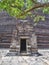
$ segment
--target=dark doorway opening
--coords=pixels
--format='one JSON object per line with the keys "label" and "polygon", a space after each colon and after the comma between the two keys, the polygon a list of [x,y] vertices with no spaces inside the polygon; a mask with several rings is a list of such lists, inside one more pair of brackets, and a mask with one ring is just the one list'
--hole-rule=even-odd
{"label": "dark doorway opening", "polygon": [[20,52],[23,52],[21,53],[26,52],[26,39],[21,39],[20,42]]}

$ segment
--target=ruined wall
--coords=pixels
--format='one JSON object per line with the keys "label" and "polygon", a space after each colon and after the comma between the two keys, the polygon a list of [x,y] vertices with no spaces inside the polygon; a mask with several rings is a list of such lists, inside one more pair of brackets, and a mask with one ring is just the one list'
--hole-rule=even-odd
{"label": "ruined wall", "polygon": [[[12,32],[15,28],[16,30],[16,22],[19,22],[14,18],[9,16],[7,12],[6,14],[5,10],[4,12],[0,12],[0,48],[3,47],[9,47],[10,45],[9,41],[10,43],[11,41],[13,33]],[[38,48],[49,48],[49,15],[44,14],[46,17],[44,22],[42,21],[41,20],[35,28],[34,28],[37,36],[37,40]],[[42,13],[41,15],[43,15]]]}

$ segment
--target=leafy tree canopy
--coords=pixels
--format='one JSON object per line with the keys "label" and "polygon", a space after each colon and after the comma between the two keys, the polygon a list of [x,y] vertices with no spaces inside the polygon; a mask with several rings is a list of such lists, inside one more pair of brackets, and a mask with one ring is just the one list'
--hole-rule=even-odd
{"label": "leafy tree canopy", "polygon": [[[49,15],[49,0],[0,0],[0,11],[5,10],[11,15],[16,17],[17,18],[24,18],[28,15],[31,15],[31,11],[35,10],[39,10],[37,9],[42,8],[43,12],[48,13]],[[43,17],[38,17],[41,18]],[[33,16],[33,13],[32,14]],[[36,19],[36,18],[35,17],[35,19]],[[43,20],[44,20],[44,19],[43,18]]]}

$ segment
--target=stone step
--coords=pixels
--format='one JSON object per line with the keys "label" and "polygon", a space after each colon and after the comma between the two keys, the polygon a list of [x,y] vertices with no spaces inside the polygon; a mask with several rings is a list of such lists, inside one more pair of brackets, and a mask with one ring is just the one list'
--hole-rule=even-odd
{"label": "stone step", "polygon": [[19,51],[21,49],[17,48],[15,49],[10,49],[10,51]]}
{"label": "stone step", "polygon": [[17,52],[9,52],[9,54],[8,52],[6,56],[16,56],[17,54]]}
{"label": "stone step", "polygon": [[24,54],[24,56],[29,55],[31,55],[31,53],[27,52],[29,53],[21,53],[19,54],[23,56]]}

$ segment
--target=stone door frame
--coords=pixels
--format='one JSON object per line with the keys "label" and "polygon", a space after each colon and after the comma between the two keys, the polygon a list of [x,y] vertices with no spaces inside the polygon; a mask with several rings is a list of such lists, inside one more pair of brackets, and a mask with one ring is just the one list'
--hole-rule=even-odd
{"label": "stone door frame", "polygon": [[[31,41],[28,42],[28,40],[31,38],[27,36],[20,36],[19,39],[19,44],[21,47],[20,42],[21,39],[26,39],[26,54],[28,51],[28,47],[27,47],[29,42]],[[20,47],[19,49],[19,54],[20,52]]]}

